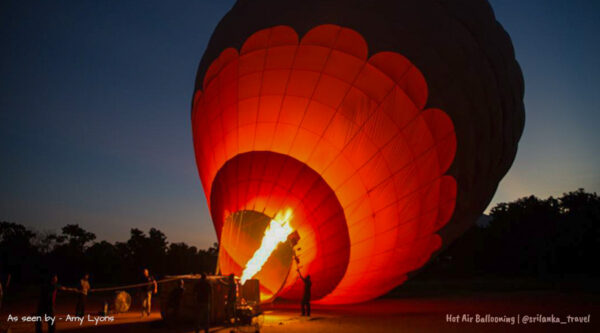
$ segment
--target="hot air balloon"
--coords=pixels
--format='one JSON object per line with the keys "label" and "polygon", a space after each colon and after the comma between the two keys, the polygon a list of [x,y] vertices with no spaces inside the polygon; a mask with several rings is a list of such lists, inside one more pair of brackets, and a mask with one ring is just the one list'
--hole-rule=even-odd
{"label": "hot air balloon", "polygon": [[[220,245],[218,268],[224,274],[243,275],[245,271],[259,279],[263,297],[301,298],[302,282],[296,278],[296,268],[313,279],[312,299],[325,304],[355,303],[379,297],[405,281],[408,274],[422,267],[438,249],[475,221],[489,203],[498,184],[512,164],[524,125],[523,80],[509,37],[497,21],[488,3],[480,0],[452,1],[414,0],[392,1],[326,0],[280,1],[271,0],[238,1],[216,27],[198,68],[192,107],[193,139],[199,173]],[[297,237],[291,246],[286,239],[292,231]],[[259,253],[267,253],[261,262],[255,260]]]}

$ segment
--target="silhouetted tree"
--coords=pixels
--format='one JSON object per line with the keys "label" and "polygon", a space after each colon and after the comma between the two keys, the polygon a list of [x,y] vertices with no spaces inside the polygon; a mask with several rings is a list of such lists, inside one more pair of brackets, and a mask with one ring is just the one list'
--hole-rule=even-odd
{"label": "silhouetted tree", "polygon": [[51,271],[60,272],[61,280],[67,283],[76,283],[87,268],[86,260],[84,255],[87,244],[96,238],[94,234],[87,231],[82,228],[77,224],[68,224],[62,228],[60,235],[51,234],[47,237],[49,242],[54,242],[54,246],[52,250],[43,257],[46,269]]}
{"label": "silhouetted tree", "polygon": [[96,235],[90,232],[86,231],[77,224],[69,224],[62,228],[62,235],[66,241],[69,247],[76,251],[83,252],[86,244],[96,239]]}
{"label": "silhouetted tree", "polygon": [[600,252],[600,199],[596,193],[587,193],[582,189],[573,192],[565,193],[559,198],[548,197],[545,201],[534,196],[525,197],[509,203],[501,203],[492,208],[490,213],[491,221],[487,226],[477,226],[472,228],[440,254],[437,258],[452,258],[451,264],[443,267],[435,262],[424,271],[435,271],[438,277],[442,273],[448,276],[466,276],[489,275],[509,277],[526,276],[552,280],[567,278],[574,275],[589,277],[599,277],[599,268],[595,263]]}
{"label": "silhouetted tree", "polygon": [[0,223],[0,273],[5,274],[10,273],[14,282],[25,281],[32,281],[39,273],[39,269],[40,261],[39,254],[33,243],[36,234],[23,226],[18,224],[4,221]]}
{"label": "silhouetted tree", "polygon": [[171,243],[167,253],[167,263],[168,261],[167,271],[171,274],[182,274],[199,273],[200,269],[200,264],[198,261],[198,252],[195,246],[191,246],[191,247],[184,243]]}
{"label": "silhouetted tree", "polygon": [[557,247],[556,255],[558,270],[563,277],[565,274],[587,275],[600,276],[600,269],[596,263],[598,261],[597,254],[600,253],[600,198],[594,193],[587,193],[582,189],[565,194],[559,199],[561,207],[561,211],[563,219],[558,227],[558,233],[560,237],[556,239]]}
{"label": "silhouetted tree", "polygon": [[67,225],[61,229],[61,233],[36,233],[19,224],[7,222],[0,222],[0,274],[12,273],[13,283],[38,283],[42,273],[58,272],[62,283],[75,284],[84,272],[90,273],[94,284],[139,282],[142,269],[148,267],[157,278],[167,274],[180,274],[206,272],[214,272],[218,250],[216,245],[206,250],[201,250],[183,243],[174,243],[169,246],[166,235],[158,229],[151,228],[147,235],[139,229],[131,229],[129,239],[125,242],[110,243],[106,241],[91,243],[97,238],[94,234],[85,230],[76,224]]}
{"label": "silhouetted tree", "polygon": [[87,270],[92,276],[94,281],[107,283],[110,282],[122,282],[125,276],[122,274],[123,264],[123,259],[114,245],[106,241],[101,241],[90,246],[85,252]]}

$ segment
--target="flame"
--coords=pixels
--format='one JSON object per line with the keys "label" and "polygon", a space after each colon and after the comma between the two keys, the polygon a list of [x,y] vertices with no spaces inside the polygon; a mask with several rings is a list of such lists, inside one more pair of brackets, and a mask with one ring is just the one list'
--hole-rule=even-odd
{"label": "flame", "polygon": [[252,257],[247,263],[242,274],[241,283],[244,284],[246,280],[250,279],[259,272],[272,253],[280,243],[285,242],[287,238],[293,231],[293,230],[289,223],[293,214],[290,208],[284,214],[278,213],[276,217],[271,220],[265,231],[261,244]]}

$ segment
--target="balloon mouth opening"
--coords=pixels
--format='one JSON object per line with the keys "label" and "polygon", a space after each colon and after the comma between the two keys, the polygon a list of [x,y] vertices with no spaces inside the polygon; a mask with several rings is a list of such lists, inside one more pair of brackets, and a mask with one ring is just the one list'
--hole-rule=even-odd
{"label": "balloon mouth opening", "polygon": [[[241,278],[242,285],[247,279],[258,279],[259,285],[261,302],[272,302],[284,286],[290,273],[293,262],[294,252],[292,243],[286,239],[294,232],[288,222],[291,217],[281,216],[271,217],[261,212],[249,210],[242,210],[229,215],[225,219],[222,230],[218,266],[221,274],[226,275],[231,273]],[[279,233],[277,240],[273,240],[273,233]]]}
{"label": "balloon mouth opening", "polygon": [[[303,284],[297,277],[296,267],[304,274],[310,274],[315,281],[319,281],[312,290],[312,299],[316,300],[322,298],[334,290],[346,272],[349,262],[350,242],[345,214],[336,194],[320,175],[304,163],[283,154],[267,151],[252,151],[236,155],[227,161],[219,170],[213,181],[210,196],[211,214],[220,244],[218,267],[222,274],[232,274],[241,277],[248,262],[260,246],[268,226],[274,218],[280,221],[277,215],[292,210],[290,224],[293,230],[287,243],[279,244],[255,278],[259,280],[264,300],[279,298],[299,301],[303,296]],[[292,237],[295,233],[296,246],[292,248]]]}

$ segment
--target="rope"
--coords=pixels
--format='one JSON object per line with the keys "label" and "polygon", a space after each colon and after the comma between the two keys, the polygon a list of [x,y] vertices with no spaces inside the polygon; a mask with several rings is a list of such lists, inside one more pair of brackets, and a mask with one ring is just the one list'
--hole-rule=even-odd
{"label": "rope", "polygon": [[[145,282],[143,283],[133,284],[113,287],[97,288],[93,288],[88,291],[90,292],[98,292],[113,291],[120,290],[137,288],[154,284],[154,282]],[[181,277],[175,277],[171,278],[168,278],[156,281],[154,281],[158,284],[164,283],[181,279]]]}

